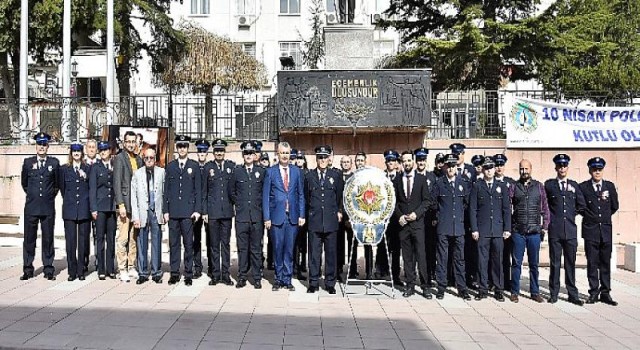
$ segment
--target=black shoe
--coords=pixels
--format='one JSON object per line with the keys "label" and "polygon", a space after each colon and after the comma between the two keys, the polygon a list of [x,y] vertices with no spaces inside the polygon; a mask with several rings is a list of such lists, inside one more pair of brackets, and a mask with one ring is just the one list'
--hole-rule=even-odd
{"label": "black shoe", "polygon": [[598,295],[596,294],[592,294],[594,295],[590,295],[588,299],[586,301],[587,304],[594,304],[598,302]]}
{"label": "black shoe", "polygon": [[233,281],[231,281],[230,277],[227,276],[227,277],[221,279],[221,282],[226,285],[228,286],[232,286],[234,285]]}
{"label": "black shoe", "polygon": [[136,284],[139,285],[140,285],[148,281],[148,277],[141,277],[143,276],[139,277],[136,281]]}
{"label": "black shoe", "polygon": [[427,289],[423,289],[422,294],[422,295],[425,299],[430,300],[432,299],[432,295],[430,291]]}
{"label": "black shoe", "polygon": [[117,277],[115,273],[112,273],[107,276],[111,279],[116,279]]}
{"label": "black shoe", "polygon": [[244,279],[239,279],[238,283],[236,284],[236,288],[242,288],[246,286],[246,280]]}
{"label": "black shoe", "polygon": [[495,295],[495,299],[500,302],[504,302],[505,300],[505,298],[502,292],[496,292]]}
{"label": "black shoe", "polygon": [[393,281],[394,287],[399,288],[405,287],[404,286],[404,285],[403,281],[402,281],[398,279],[394,279]]}
{"label": "black shoe", "polygon": [[152,277],[152,279],[155,283],[160,284],[162,283],[162,279],[161,276],[156,276]]}
{"label": "black shoe", "polygon": [[193,274],[193,279],[200,279],[198,278],[202,277],[202,271],[195,271],[194,276]]}
{"label": "black shoe", "polygon": [[464,300],[467,301],[473,300],[472,299],[468,292],[465,290],[466,291],[459,292],[459,296]]}
{"label": "black shoe", "polygon": [[444,291],[438,291],[436,294],[436,299],[440,300],[444,299],[444,293],[445,295]]}
{"label": "black shoe", "polygon": [[278,291],[281,287],[280,283],[279,282],[275,282],[272,287],[272,291]]}
{"label": "black shoe", "polygon": [[68,276],[68,279],[66,279],[70,282],[75,280],[77,278],[74,276]]}
{"label": "black shoe", "polygon": [[78,278],[80,281],[84,281],[85,280],[85,276],[83,275],[79,275]]}
{"label": "black shoe", "polygon": [[358,273],[356,272],[352,272],[348,274],[348,279],[357,279],[358,275]]}
{"label": "black shoe", "polygon": [[295,291],[295,287],[291,284],[289,284],[286,286],[286,290],[287,289],[290,291]]}
{"label": "black shoe", "polygon": [[105,280],[106,279],[106,275],[99,275],[99,280]]}
{"label": "black shoe", "polygon": [[51,273],[47,274],[45,274],[45,278],[50,281],[52,281],[56,280],[56,277]]}
{"label": "black shoe", "polygon": [[220,278],[212,277],[208,284],[211,286],[214,286],[218,284],[220,280],[218,279]]}
{"label": "black shoe", "polygon": [[601,294],[600,297],[600,301],[608,305],[615,306],[616,306],[619,304],[611,298],[610,294]]}
{"label": "black shoe", "polygon": [[331,286],[332,287],[326,287],[325,290],[330,294],[336,294],[336,290],[335,287]]}
{"label": "black shoe", "polygon": [[557,302],[558,300],[557,296],[552,296],[547,299],[547,302],[553,304]]}
{"label": "black shoe", "polygon": [[192,286],[192,278],[190,277],[186,277],[184,281],[185,285],[188,286]]}
{"label": "black shoe", "polygon": [[33,274],[25,273],[20,277],[20,280],[27,280],[34,277]]}
{"label": "black shoe", "polygon": [[375,278],[371,275],[373,274],[366,274],[365,276],[365,280],[372,280]]}
{"label": "black shoe", "polygon": [[578,306],[583,306],[584,304],[584,302],[578,298],[569,297],[568,300],[568,302]]}
{"label": "black shoe", "polygon": [[318,291],[318,287],[314,286],[309,286],[307,289],[307,293],[314,293]]}
{"label": "black shoe", "polygon": [[403,293],[403,297],[409,297],[415,294],[415,289],[413,288],[407,288]]}
{"label": "black shoe", "polygon": [[475,300],[477,301],[481,301],[483,299],[487,298],[487,296],[488,296],[486,292],[480,292],[475,296]]}
{"label": "black shoe", "polygon": [[254,283],[254,288],[257,289],[262,289],[262,286],[261,281],[258,281]]}
{"label": "black shoe", "polygon": [[300,267],[299,271],[304,273],[308,272],[306,266],[304,266],[304,265]]}
{"label": "black shoe", "polygon": [[171,276],[168,282],[169,285],[173,285],[179,282],[180,278],[179,276]]}
{"label": "black shoe", "polygon": [[301,281],[305,281],[307,280],[307,276],[306,278],[301,272],[298,272],[296,278]]}

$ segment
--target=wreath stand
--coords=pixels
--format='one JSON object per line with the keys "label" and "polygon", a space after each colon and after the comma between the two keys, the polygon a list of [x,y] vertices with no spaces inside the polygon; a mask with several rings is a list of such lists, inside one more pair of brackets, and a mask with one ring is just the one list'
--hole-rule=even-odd
{"label": "wreath stand", "polygon": [[[347,272],[347,276],[342,289],[343,298],[347,295],[385,295],[390,298],[395,299],[395,288],[393,278],[390,281],[385,279],[349,279],[349,273]],[[389,271],[392,271],[391,264],[390,251],[385,231],[383,237],[386,247],[386,252]],[[350,292],[348,290],[349,285],[362,285],[364,282],[365,291],[364,293]],[[387,283],[391,281],[391,292],[390,294],[386,291],[378,287],[378,283]],[[357,268],[357,262],[352,262],[353,247],[348,253],[349,268],[347,271],[351,271],[352,264],[355,263]],[[353,239],[353,244],[359,247],[360,245],[354,232]],[[375,266],[375,258],[374,256],[371,263]],[[379,293],[371,293],[371,289],[376,291]],[[369,244],[372,248],[373,252],[373,245]]]}

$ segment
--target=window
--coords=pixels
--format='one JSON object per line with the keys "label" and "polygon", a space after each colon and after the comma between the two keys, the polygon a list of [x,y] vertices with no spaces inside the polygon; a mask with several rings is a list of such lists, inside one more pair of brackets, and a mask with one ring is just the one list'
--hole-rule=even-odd
{"label": "window", "polygon": [[237,2],[237,14],[240,15],[255,15],[255,0],[236,0]]}
{"label": "window", "polygon": [[302,59],[300,43],[298,42],[280,42],[280,57],[285,57],[290,56],[293,58],[295,65],[295,69],[297,70],[301,69],[302,65]]}
{"label": "window", "polygon": [[340,0],[327,0],[326,3],[326,12],[329,13],[333,12],[337,12],[336,3],[336,2]]}
{"label": "window", "polygon": [[191,14],[194,15],[207,15],[210,13],[209,8],[209,0],[191,0]]}
{"label": "window", "polygon": [[300,14],[300,0],[280,0],[280,13],[283,14]]}
{"label": "window", "polygon": [[244,53],[254,58],[256,57],[256,44],[254,43],[242,43],[242,49]]}

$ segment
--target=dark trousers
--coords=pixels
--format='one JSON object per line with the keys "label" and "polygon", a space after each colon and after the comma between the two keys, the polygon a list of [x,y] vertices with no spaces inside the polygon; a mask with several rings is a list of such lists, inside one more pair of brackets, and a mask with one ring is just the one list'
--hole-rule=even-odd
{"label": "dark trousers", "polygon": [[273,267],[274,265],[273,252],[274,254],[273,240],[271,237],[271,231],[269,230],[268,229],[266,234],[267,240],[267,258],[266,256],[267,265]]}
{"label": "dark trousers", "polygon": [[157,218],[156,214],[153,210],[148,210],[148,221],[145,226],[140,228],[139,234],[137,238],[137,264],[140,276],[145,277],[149,277],[149,262],[148,258],[149,236],[151,236],[151,275],[154,277],[162,277],[161,260],[162,253],[161,249],[162,233]]}
{"label": "dark trousers", "polygon": [[182,218],[174,219],[170,217],[169,224],[170,263],[171,276],[180,276],[181,248],[181,239],[184,246],[184,275],[187,279],[192,277],[193,257],[193,220],[190,218]]}
{"label": "dark trousers", "polygon": [[438,235],[437,262],[436,277],[439,291],[444,291],[447,286],[447,265],[450,245],[451,246],[453,255],[454,272],[457,290],[461,292],[466,290],[464,250],[465,238],[464,236],[454,236]]}
{"label": "dark trousers", "polygon": [[249,270],[251,269],[254,282],[260,281],[262,278],[262,264],[261,260],[262,252],[262,241],[264,233],[264,226],[263,222],[252,223],[236,221],[236,237],[238,253],[238,279],[242,279],[246,280]]}
{"label": "dark trousers", "polygon": [[502,267],[503,265],[504,287],[505,290],[511,290],[511,273],[512,275],[511,266],[511,258],[513,250],[513,241],[511,237],[510,237],[505,240],[504,241]]}
{"label": "dark trousers", "polygon": [[478,281],[479,277],[478,272],[479,263],[478,265],[478,255],[479,251],[478,248],[477,243],[472,236],[470,232],[465,235],[465,265],[466,281],[468,285]]}
{"label": "dark trousers", "polygon": [[[376,270],[383,275],[388,275],[390,266],[391,268],[391,275],[394,280],[398,280],[400,275],[400,257],[401,249],[400,238],[398,232],[400,230],[389,230],[385,233],[386,239],[386,245],[384,239],[377,245],[376,262]],[[391,259],[391,266],[389,263],[389,256]],[[388,251],[389,255],[387,253],[387,244],[388,246]],[[366,248],[365,250],[365,256],[366,254]]]}
{"label": "dark trousers", "polygon": [[[90,220],[90,228],[89,239],[91,243],[91,236],[93,237],[93,241],[94,251],[97,250],[97,243],[96,232],[95,221]],[[90,253],[91,245],[90,243],[86,245],[85,244],[84,250],[85,254],[84,255],[84,270],[88,270],[89,263],[90,259]],[[96,269],[97,267],[97,257],[95,263],[96,265]]]}
{"label": "dark trousers", "polygon": [[575,267],[577,247],[577,239],[559,239],[550,237],[549,242],[550,271],[549,284],[549,288],[551,297],[558,297],[560,286],[560,272],[562,255],[564,255],[565,282],[569,297],[573,299],[578,299],[579,295],[578,290],[575,284]]}
{"label": "dark trousers", "polygon": [[585,250],[587,261],[587,275],[589,283],[589,295],[609,294],[611,289],[610,263],[612,251],[612,242],[594,241],[585,240]]}
{"label": "dark trousers", "polygon": [[318,287],[320,275],[323,249],[324,247],[324,254],[325,266],[324,270],[325,282],[325,288],[335,286],[336,278],[336,265],[337,261],[336,250],[337,231],[331,232],[309,232],[309,285],[311,286]]}
{"label": "dark trousers", "polygon": [[293,269],[293,255],[294,247],[298,230],[298,225],[294,225],[289,222],[289,220],[287,220],[281,225],[272,225],[271,230],[271,237],[273,240],[273,244],[275,272],[275,282],[285,286],[291,284],[291,280]]}
{"label": "dark trousers", "polygon": [[504,238],[500,237],[483,237],[481,235],[477,243],[478,268],[479,278],[479,289],[483,292],[488,292],[489,284],[489,274],[491,277],[491,281],[495,287],[495,292],[502,292],[504,288],[504,281],[502,263],[504,243],[503,245]]}
{"label": "dark trousers", "polygon": [[[348,228],[346,231],[347,248],[349,256],[349,272],[348,270],[349,275],[354,276],[357,274],[357,270],[358,250],[359,243],[355,237],[354,233],[352,228]],[[371,246],[364,246],[367,247],[371,250]],[[344,265],[338,265],[340,267]]]}
{"label": "dark trousers", "polygon": [[75,277],[85,274],[83,273],[86,249],[84,248],[90,244],[90,230],[91,224],[89,219],[84,220],[64,220],[65,237],[68,273],[69,277]]}
{"label": "dark trousers", "polygon": [[23,244],[23,272],[27,274],[34,274],[33,262],[35,258],[35,254],[38,226],[39,223],[42,233],[41,238],[43,270],[44,274],[55,274],[55,269],[53,265],[55,255],[54,244],[54,228],[55,214],[48,216],[35,216],[25,214],[24,224],[25,228],[25,232]]}
{"label": "dark trousers", "polygon": [[212,273],[213,278],[219,279],[229,277],[230,257],[231,219],[209,219],[209,230],[211,246],[211,257],[213,266]]}
{"label": "dark trousers", "polygon": [[428,278],[427,283],[430,281],[435,280],[436,273],[437,259],[437,236],[436,229],[430,222],[426,224],[425,237],[425,250],[426,254],[427,274],[425,277]]}
{"label": "dark trousers", "polygon": [[115,246],[116,224],[116,212],[98,212],[96,223],[96,253],[98,264],[98,275],[110,275],[115,273]]}
{"label": "dark trousers", "polygon": [[194,240],[193,244],[194,250],[194,272],[203,272],[202,255],[202,229],[204,228],[205,233],[204,238],[205,236],[207,258],[208,266],[208,273],[211,274],[213,267],[211,253],[211,248],[209,230],[209,225],[204,225],[204,220],[201,218],[194,223]]}
{"label": "dark trousers", "polygon": [[340,20],[342,22],[353,23],[354,19],[355,5],[355,0],[339,0],[339,4]]}
{"label": "dark trousers", "polygon": [[298,233],[296,237],[296,241],[294,255],[294,268],[295,272],[300,273],[306,270],[307,260],[306,258],[308,241],[307,235],[308,237],[307,231],[308,232],[307,226],[306,224],[302,226],[299,226]]}
{"label": "dark trousers", "polygon": [[405,281],[407,289],[413,289],[416,283],[416,265],[417,265],[421,280],[423,289],[427,288],[426,283],[427,279],[426,275],[427,271],[425,248],[425,235],[423,227],[411,228],[408,225],[401,229],[399,233],[401,244],[401,248],[404,265]]}

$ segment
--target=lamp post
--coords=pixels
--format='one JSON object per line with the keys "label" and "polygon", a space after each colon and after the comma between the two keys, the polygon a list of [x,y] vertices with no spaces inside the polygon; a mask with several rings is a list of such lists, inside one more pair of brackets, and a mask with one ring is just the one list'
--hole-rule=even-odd
{"label": "lamp post", "polygon": [[19,88],[19,99],[18,108],[20,116],[19,133],[20,143],[27,143],[29,138],[28,100],[28,12],[29,8],[28,4],[28,0],[21,0],[20,29],[20,51]]}
{"label": "lamp post", "polygon": [[71,108],[72,106],[71,123],[71,135],[74,129],[75,131],[76,140],[79,140],[79,124],[77,108],[78,103],[77,94],[77,78],[78,72],[77,68],[78,64],[76,60],[73,60],[71,64],[71,74],[73,79],[72,84],[71,93],[72,91],[72,103]]}

